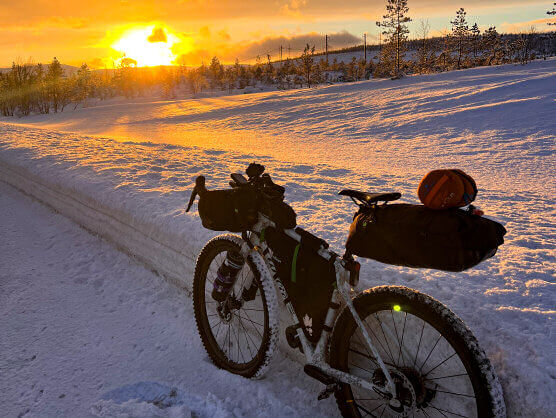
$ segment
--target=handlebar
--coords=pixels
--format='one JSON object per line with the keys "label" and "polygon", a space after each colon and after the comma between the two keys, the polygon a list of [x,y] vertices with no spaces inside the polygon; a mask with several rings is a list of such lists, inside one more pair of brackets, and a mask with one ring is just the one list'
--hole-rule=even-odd
{"label": "handlebar", "polygon": [[264,173],[265,168],[263,165],[255,163],[251,163],[246,170],[248,178],[247,180],[241,173],[232,173],[231,176],[232,180],[229,185],[233,188],[251,186],[257,188],[266,198],[273,199],[282,199],[285,192],[285,188],[274,183],[269,174]]}

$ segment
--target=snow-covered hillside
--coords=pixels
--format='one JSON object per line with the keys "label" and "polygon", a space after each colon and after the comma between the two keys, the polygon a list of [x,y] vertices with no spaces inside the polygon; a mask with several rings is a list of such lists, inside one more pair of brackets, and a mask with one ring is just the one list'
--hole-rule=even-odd
{"label": "snow-covered hillside", "polygon": [[507,409],[512,416],[548,416],[556,407],[552,394],[556,389],[555,345],[552,318],[556,310],[554,284],[555,208],[556,66],[555,59],[522,66],[512,65],[406,78],[398,81],[378,80],[300,90],[195,100],[129,103],[93,107],[57,115],[35,116],[0,125],[0,160],[24,169],[50,182],[100,202],[118,216],[125,215],[145,225],[149,233],[182,237],[193,258],[211,233],[202,229],[196,215],[183,212],[195,175],[206,174],[209,187],[226,187],[229,172],[242,170],[252,161],[262,162],[276,181],[288,187],[286,196],[298,213],[298,223],[328,240],[340,251],[355,206],[335,194],[344,187],[376,191],[402,191],[405,202],[416,202],[416,187],[421,177],[432,168],[459,167],[476,178],[480,190],[476,205],[506,225],[509,234],[496,257],[465,273],[454,273],[400,268],[369,261],[364,264],[362,287],[391,283],[410,286],[440,299],[462,317],[474,331],[495,365],[506,393]]}

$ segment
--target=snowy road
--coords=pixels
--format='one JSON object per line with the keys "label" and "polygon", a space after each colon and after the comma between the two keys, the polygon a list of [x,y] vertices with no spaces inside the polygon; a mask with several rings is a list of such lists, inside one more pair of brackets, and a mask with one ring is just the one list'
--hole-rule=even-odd
{"label": "snowy road", "polygon": [[181,416],[193,411],[200,417],[255,416],[320,416],[337,414],[333,400],[316,402],[319,386],[303,374],[298,364],[278,354],[271,376],[259,381],[250,381],[216,369],[208,360],[196,334],[191,301],[187,296],[110,245],[0,181],[0,401],[2,417],[34,416]]}

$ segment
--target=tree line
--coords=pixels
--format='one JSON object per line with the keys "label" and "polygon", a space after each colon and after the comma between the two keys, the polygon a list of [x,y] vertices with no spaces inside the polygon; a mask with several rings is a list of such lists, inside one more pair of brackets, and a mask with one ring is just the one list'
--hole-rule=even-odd
{"label": "tree line", "polygon": [[254,64],[245,65],[236,60],[235,65],[223,65],[216,56],[206,65],[191,69],[183,65],[172,67],[135,67],[135,60],[123,58],[116,69],[91,71],[85,63],[76,71],[67,73],[55,57],[50,64],[14,63],[9,71],[0,74],[0,114],[4,116],[24,116],[34,113],[44,114],[61,112],[68,106],[87,106],[90,101],[122,96],[129,98],[151,95],[156,91],[165,98],[177,98],[184,94],[197,95],[206,90],[231,92],[251,87],[271,86],[280,89],[307,87],[329,82],[354,81],[376,77],[398,78],[406,74],[421,74],[508,63],[526,63],[540,56],[556,55],[556,37],[554,32],[541,34],[532,29],[525,33],[500,35],[494,26],[481,31],[477,24],[469,25],[464,8],[459,9],[451,22],[451,29],[441,36],[429,37],[430,27],[427,21],[421,21],[414,40],[409,40],[407,23],[411,21],[407,0],[387,0],[383,20],[377,23],[386,39],[384,44],[369,47],[371,60],[353,58],[347,63],[334,57],[330,60],[315,52],[315,47],[307,44],[301,57],[274,62],[267,56],[265,62],[259,57]]}

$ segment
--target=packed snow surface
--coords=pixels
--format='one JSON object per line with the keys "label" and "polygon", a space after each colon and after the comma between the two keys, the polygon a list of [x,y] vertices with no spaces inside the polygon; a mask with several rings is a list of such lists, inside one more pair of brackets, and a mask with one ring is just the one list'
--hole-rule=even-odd
{"label": "packed snow surface", "polygon": [[316,398],[321,385],[300,372],[300,364],[277,352],[272,371],[265,380],[249,380],[215,368],[206,355],[196,332],[192,302],[187,296],[110,245],[7,185],[0,182],[0,307],[0,401],[2,417],[180,417],[193,415],[198,417],[269,416],[335,416],[336,408],[332,400],[318,402]]}
{"label": "packed snow surface", "polygon": [[[252,161],[263,163],[276,182],[287,187],[286,197],[297,211],[299,224],[329,241],[340,253],[355,206],[336,194],[344,187],[378,192],[401,191],[405,202],[417,203],[416,189],[421,177],[431,168],[461,168],[476,179],[479,189],[478,206],[507,227],[506,241],[494,258],[462,274],[403,268],[367,261],[363,267],[361,288],[385,284],[405,285],[423,291],[447,304],[470,326],[490,357],[501,379],[510,416],[550,416],[556,405],[552,393],[556,392],[556,348],[552,318],[556,311],[554,283],[555,263],[555,215],[556,59],[526,65],[483,68],[426,76],[408,77],[398,81],[378,80],[300,90],[207,99],[152,102],[144,98],[135,102],[106,104],[57,115],[36,116],[0,124],[0,160],[25,168],[49,181],[84,193],[115,211],[126,213],[158,230],[182,234],[187,244],[197,252],[213,233],[202,229],[196,213],[186,214],[184,207],[196,176],[203,173],[209,187],[227,187],[229,172],[242,171]],[[192,320],[185,313],[177,319],[169,315],[159,322],[191,334],[195,349],[202,350],[192,333]],[[114,276],[115,283],[130,276],[122,266]],[[163,359],[173,366],[180,354],[173,351]],[[151,304],[164,304],[164,298],[180,298],[169,291]],[[163,384],[179,382],[179,373],[171,374]],[[223,373],[204,365],[209,374]],[[187,368],[202,364],[193,360]],[[72,294],[73,284],[68,284],[68,294]],[[261,382],[249,382],[254,389]],[[132,384],[135,380],[116,384]]]}

